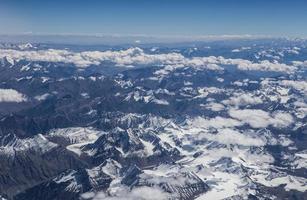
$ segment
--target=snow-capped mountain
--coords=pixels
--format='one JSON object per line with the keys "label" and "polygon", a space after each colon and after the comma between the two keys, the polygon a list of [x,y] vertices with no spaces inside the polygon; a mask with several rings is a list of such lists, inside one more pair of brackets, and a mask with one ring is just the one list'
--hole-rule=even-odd
{"label": "snow-capped mountain", "polygon": [[179,45],[145,45],[137,47],[103,47],[93,50],[89,47],[71,46],[67,47],[43,44],[1,44],[0,53],[0,199],[36,200],[71,199],[199,199],[307,199],[307,43],[303,41],[273,40],[237,42],[213,42]]}

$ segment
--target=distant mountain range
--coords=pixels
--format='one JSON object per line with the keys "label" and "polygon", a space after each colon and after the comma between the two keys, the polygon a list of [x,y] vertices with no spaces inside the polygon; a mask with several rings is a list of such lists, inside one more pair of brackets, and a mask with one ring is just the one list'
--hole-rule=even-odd
{"label": "distant mountain range", "polygon": [[[65,42],[66,36],[53,43],[45,43],[1,43],[0,52],[0,199],[32,200],[119,199],[180,199],[184,200],[199,199],[307,199],[307,43],[303,40],[269,39],[259,39],[217,41],[165,44],[148,44],[156,40],[135,43],[135,38],[125,45],[105,45],[79,45],[59,44]],[[76,36],[70,41],[78,40]]]}
{"label": "distant mountain range", "polygon": [[93,35],[61,34],[55,34],[27,33],[22,34],[0,34],[0,42],[9,43],[46,43],[63,44],[86,45],[118,45],[135,44],[139,45],[144,44],[167,44],[174,43],[172,44],[188,43],[211,42],[219,42],[223,43],[231,41],[241,42],[242,41],[252,41],[261,40],[266,41],[279,40],[298,41],[302,41],[306,42],[306,38],[275,37],[267,35],[201,35],[197,36],[179,35],[123,35],[117,34],[111,35],[97,34]]}

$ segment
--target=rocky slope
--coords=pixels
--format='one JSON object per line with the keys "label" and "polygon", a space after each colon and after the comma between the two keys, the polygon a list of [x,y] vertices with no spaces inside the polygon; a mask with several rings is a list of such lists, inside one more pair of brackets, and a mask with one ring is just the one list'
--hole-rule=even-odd
{"label": "rocky slope", "polygon": [[236,44],[199,43],[192,47],[160,47],[154,46],[123,48],[116,47],[99,51],[64,49],[41,44],[11,45],[2,45],[0,51],[0,160],[0,199],[51,199],[229,199],[306,199],[307,193],[307,136],[307,96],[306,44],[301,41],[280,41],[276,42],[253,41],[253,45],[248,42]]}

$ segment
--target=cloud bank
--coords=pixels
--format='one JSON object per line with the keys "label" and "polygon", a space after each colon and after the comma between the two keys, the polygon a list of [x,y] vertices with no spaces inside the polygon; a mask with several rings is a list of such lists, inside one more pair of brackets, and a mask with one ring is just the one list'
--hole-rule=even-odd
{"label": "cloud bank", "polygon": [[228,100],[224,100],[223,103],[226,104],[238,106],[252,105],[259,104],[263,103],[262,99],[259,97],[251,95],[253,94],[248,94],[240,93],[238,94],[234,94],[236,95],[232,97]]}
{"label": "cloud bank", "polygon": [[246,146],[261,146],[265,145],[266,142],[260,138],[252,137],[246,134],[243,134],[238,131],[228,128],[224,129],[220,129],[217,134],[207,134],[209,133],[204,134],[204,137],[209,140],[219,142],[219,143],[228,145],[232,144],[236,144]]}
{"label": "cloud bank", "polygon": [[284,86],[292,87],[293,88],[297,90],[302,92],[307,95],[307,81],[303,81],[287,80],[282,80],[280,84]]}
{"label": "cloud bank", "polygon": [[130,192],[129,190],[125,190],[117,191],[116,195],[109,196],[107,195],[103,192],[94,193],[92,192],[81,195],[81,199],[86,200],[84,199],[101,200],[165,200],[169,199],[169,195],[160,189],[155,187],[151,187],[143,186],[141,187],[133,188]]}
{"label": "cloud bank", "polygon": [[254,109],[247,109],[241,110],[231,109],[230,111],[229,109],[229,114],[231,117],[241,121],[242,122],[248,124],[253,128],[265,128],[271,125],[277,128],[283,128],[288,126],[293,123],[293,118],[290,114],[281,112],[277,112],[273,114],[271,114],[262,110]]}
{"label": "cloud bank", "polygon": [[0,89],[0,102],[14,102],[18,103],[22,102],[27,101],[27,100],[26,96],[22,94],[15,90],[11,89]]}
{"label": "cloud bank", "polygon": [[273,71],[280,72],[290,72],[296,69],[296,67],[276,62],[271,62],[266,60],[256,63],[242,59],[227,59],[221,56],[217,57],[213,56],[205,57],[196,57],[188,58],[179,53],[152,54],[148,54],[139,48],[135,47],[124,50],[112,51],[94,51],[74,52],[66,50],[58,50],[54,49],[42,50],[26,50],[0,49],[0,58],[6,58],[9,60],[17,60],[38,61],[66,63],[74,64],[78,67],[87,67],[91,65],[98,65],[102,63],[112,63],[118,66],[151,65],[164,66],[166,71],[171,71],[179,67],[189,66],[204,69],[202,68],[213,70],[221,70],[220,65],[226,66],[229,65],[235,65],[238,69],[243,70]]}

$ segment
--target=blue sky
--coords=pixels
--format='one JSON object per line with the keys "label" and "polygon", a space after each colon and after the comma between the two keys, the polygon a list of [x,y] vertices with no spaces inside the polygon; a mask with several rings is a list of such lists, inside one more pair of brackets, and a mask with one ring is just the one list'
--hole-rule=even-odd
{"label": "blue sky", "polygon": [[0,34],[8,34],[31,33],[50,34],[102,34],[111,35],[115,34],[124,35],[185,35],[189,36],[200,35],[240,35],[244,34],[259,35],[284,36],[290,36],[307,37],[307,1],[299,0],[204,0],[47,0],[0,0]]}

